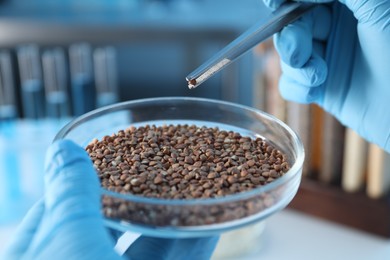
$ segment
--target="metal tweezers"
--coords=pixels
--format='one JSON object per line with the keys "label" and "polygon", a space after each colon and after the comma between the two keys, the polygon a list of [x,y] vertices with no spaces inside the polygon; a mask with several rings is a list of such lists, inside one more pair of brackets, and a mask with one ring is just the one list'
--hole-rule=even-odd
{"label": "metal tweezers", "polygon": [[255,46],[271,36],[275,33],[280,31],[283,27],[291,23],[299,18],[303,14],[312,8],[315,4],[311,3],[293,2],[288,2],[282,5],[268,16],[258,22],[225,47],[214,56],[191,73],[186,78],[189,89],[194,89],[216,73],[228,65]]}

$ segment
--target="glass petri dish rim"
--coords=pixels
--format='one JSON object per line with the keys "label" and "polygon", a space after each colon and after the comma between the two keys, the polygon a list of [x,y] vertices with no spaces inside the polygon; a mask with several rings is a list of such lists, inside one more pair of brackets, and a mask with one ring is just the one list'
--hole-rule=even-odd
{"label": "glass petri dish rim", "polygon": [[221,203],[225,203],[243,200],[271,192],[279,187],[281,187],[299,174],[304,162],[305,153],[301,139],[289,126],[279,119],[265,112],[255,108],[227,101],[218,100],[207,98],[176,96],[170,96],[168,97],[159,97],[138,99],[127,101],[117,103],[93,110],[72,120],[59,131],[54,138],[53,142],[62,139],[66,139],[66,135],[75,127],[93,118],[112,112],[119,111],[138,104],[143,104],[148,102],[167,101],[174,103],[175,100],[184,101],[212,103],[218,105],[229,106],[238,109],[247,111],[258,114],[271,121],[275,121],[278,125],[282,126],[292,137],[295,143],[297,156],[293,165],[283,176],[268,184],[243,192],[228,195],[223,197],[199,199],[167,199],[144,197],[137,195],[127,194],[123,194],[111,191],[101,187],[101,192],[106,195],[138,203],[161,205],[175,205],[180,206],[203,205],[213,205]]}

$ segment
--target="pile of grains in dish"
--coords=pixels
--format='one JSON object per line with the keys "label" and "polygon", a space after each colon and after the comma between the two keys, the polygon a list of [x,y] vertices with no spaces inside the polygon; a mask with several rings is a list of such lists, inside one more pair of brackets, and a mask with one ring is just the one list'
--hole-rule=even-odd
{"label": "pile of grains in dish", "polygon": [[[285,155],[261,138],[253,139],[232,131],[225,131],[218,128],[183,124],[184,125],[165,125],[161,126],[149,125],[137,127],[131,126],[112,135],[103,137],[100,141],[95,139],[85,148],[93,162],[99,176],[102,187],[110,191],[125,194],[127,193],[150,198],[173,199],[198,199],[217,198],[250,190],[267,184],[284,175],[290,167]],[[167,216],[156,216],[152,209],[143,209],[142,216],[136,217],[134,211],[140,210],[141,205],[124,201],[120,202],[106,196],[103,200],[103,208],[106,215],[112,217],[134,219],[140,222],[145,222],[157,224],[172,224],[172,215],[168,209],[163,210]],[[256,208],[246,205],[236,205],[245,211],[239,215],[248,215],[253,214],[261,207],[265,207],[264,202]],[[220,218],[213,218],[215,222],[233,219],[240,216],[222,216],[218,215],[227,208],[218,210],[217,214]],[[176,225],[186,225],[203,224],[184,220],[175,220]],[[260,204],[255,201],[246,201],[250,203]],[[153,218],[147,217],[149,213]],[[194,214],[193,211],[186,214]]]}

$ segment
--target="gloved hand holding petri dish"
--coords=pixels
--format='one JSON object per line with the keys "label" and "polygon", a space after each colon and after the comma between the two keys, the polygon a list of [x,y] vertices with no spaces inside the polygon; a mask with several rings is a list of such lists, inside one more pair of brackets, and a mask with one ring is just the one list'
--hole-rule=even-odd
{"label": "gloved hand holding petri dish", "polygon": [[[4,259],[45,259],[54,255],[59,259],[76,258],[118,258],[122,254],[133,259],[209,259],[222,233],[259,222],[288,205],[296,193],[300,184],[304,154],[302,143],[294,132],[280,120],[256,109],[227,102],[208,99],[180,97],[168,97],[129,101],[108,106],[80,116],[61,129],[47,153],[45,172],[45,196],[26,216],[4,254]],[[130,246],[118,254],[114,244],[123,231],[142,234]]]}

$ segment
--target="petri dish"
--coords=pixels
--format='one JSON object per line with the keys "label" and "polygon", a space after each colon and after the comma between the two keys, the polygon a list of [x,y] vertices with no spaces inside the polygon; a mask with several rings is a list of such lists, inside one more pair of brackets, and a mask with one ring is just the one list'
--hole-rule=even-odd
{"label": "petri dish", "polygon": [[[61,139],[70,139],[84,148],[94,139],[99,139],[125,129],[131,126],[183,124],[212,127],[217,127],[221,130],[232,131],[254,138],[260,137],[281,151],[287,158],[290,168],[283,176],[263,186],[247,191],[216,198],[198,199],[167,199],[144,197],[138,195],[118,193],[102,188],[102,201],[110,201],[104,207],[105,222],[107,226],[123,232],[128,231],[135,232],[154,237],[177,238],[185,238],[218,235],[224,232],[234,230],[263,220],[287,206],[297,192],[301,179],[304,156],[304,149],[301,140],[293,130],[282,121],[260,110],[230,102],[204,98],[180,97],[159,97],[128,101],[119,103],[94,110],[75,119],[61,129],[55,137],[54,141]],[[127,208],[120,214],[110,214],[110,208],[119,207],[122,203]]]}

